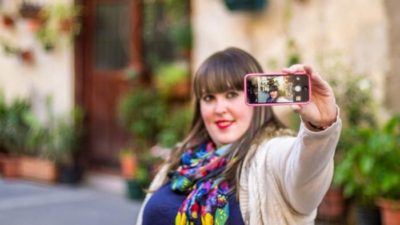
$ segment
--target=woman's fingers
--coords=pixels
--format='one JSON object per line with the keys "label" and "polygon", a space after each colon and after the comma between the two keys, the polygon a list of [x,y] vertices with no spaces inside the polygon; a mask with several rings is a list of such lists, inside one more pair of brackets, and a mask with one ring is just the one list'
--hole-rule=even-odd
{"label": "woman's fingers", "polygon": [[301,105],[291,105],[292,109],[296,112],[299,112],[301,109]]}
{"label": "woman's fingers", "polygon": [[[301,72],[309,74],[309,72],[311,72],[311,70],[309,71],[307,71],[305,66],[301,64],[296,64],[294,65],[293,65],[288,68],[284,68],[282,71],[283,73],[287,73],[289,74],[293,73],[297,73]],[[310,69],[312,68],[308,68]]]}
{"label": "woman's fingers", "polygon": [[312,68],[312,67],[300,64],[296,64],[282,70],[283,73],[291,74],[294,73],[306,73],[310,78],[312,86],[312,92],[311,103],[304,105],[292,105],[292,109],[300,114],[300,115],[304,121],[312,122],[312,124],[325,126],[331,124],[336,118],[336,105],[334,95],[332,90],[329,84],[316,72]]}

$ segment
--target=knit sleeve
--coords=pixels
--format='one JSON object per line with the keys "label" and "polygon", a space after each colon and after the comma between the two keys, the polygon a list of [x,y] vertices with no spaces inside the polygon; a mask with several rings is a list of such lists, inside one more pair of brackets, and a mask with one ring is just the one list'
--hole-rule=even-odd
{"label": "knit sleeve", "polygon": [[316,132],[307,129],[305,125],[302,123],[297,137],[289,141],[288,138],[274,138],[270,144],[271,147],[269,155],[272,168],[284,198],[291,208],[300,214],[309,214],[317,208],[330,185],[333,175],[333,159],[335,150],[339,139],[341,128],[341,119],[338,117],[335,123],[328,128],[322,131]]}

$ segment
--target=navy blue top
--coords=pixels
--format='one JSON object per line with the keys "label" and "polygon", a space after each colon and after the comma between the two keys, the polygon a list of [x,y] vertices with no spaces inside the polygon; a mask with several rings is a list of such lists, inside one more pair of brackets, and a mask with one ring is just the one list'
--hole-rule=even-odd
{"label": "navy blue top", "polygon": [[[142,225],[175,225],[175,218],[180,207],[183,202],[186,198],[186,194],[179,194],[172,191],[170,182],[168,182],[158,190],[154,192],[152,196],[148,201],[144,209],[143,216],[143,221]],[[229,198],[229,216],[226,225],[245,225],[240,211],[239,204],[234,195],[230,195]],[[201,225],[201,219],[194,224]]]}

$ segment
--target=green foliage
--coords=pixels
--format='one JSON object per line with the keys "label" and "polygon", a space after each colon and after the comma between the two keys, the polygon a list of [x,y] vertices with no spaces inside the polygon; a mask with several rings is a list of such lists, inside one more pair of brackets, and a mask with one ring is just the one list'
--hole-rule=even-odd
{"label": "green foliage", "polygon": [[329,82],[332,86],[334,90],[337,102],[340,108],[340,112],[343,124],[342,134],[338,144],[338,149],[337,162],[340,163],[342,151],[349,151],[357,142],[353,137],[354,129],[360,127],[369,128],[374,129],[377,125],[376,108],[376,103],[372,95],[373,91],[371,88],[372,86],[368,80],[362,76],[356,75],[345,69],[343,72],[349,75],[345,78],[340,80],[338,78],[332,79]]}
{"label": "green foliage", "polygon": [[28,101],[21,99],[17,99],[13,101],[10,105],[6,104],[6,103],[2,95],[0,98],[0,145],[4,147],[9,153],[14,154],[26,154],[28,153],[33,154],[32,150],[37,143],[39,138],[41,134],[40,126],[38,121],[31,111],[31,107]]}
{"label": "green foliage", "polygon": [[50,120],[47,125],[45,129],[45,134],[43,137],[43,142],[40,154],[45,157],[51,159],[60,164],[70,165],[74,162],[74,155],[77,151],[80,143],[83,131],[83,119],[84,113],[80,108],[76,107],[71,110],[68,114],[56,117],[51,112],[50,107],[48,107],[48,112]]}
{"label": "green foliage", "polygon": [[186,106],[182,106],[184,107],[179,107],[169,111],[168,114],[168,120],[164,120],[163,128],[158,135],[157,138],[159,144],[164,147],[171,148],[177,143],[182,140],[182,139],[188,130],[190,125],[189,120],[190,122],[192,115],[192,109]]}
{"label": "green foliage", "polygon": [[163,121],[165,120],[164,116],[166,115],[166,107],[156,90],[149,88],[137,87],[122,99],[119,105],[119,118],[121,123],[127,130],[131,132],[135,139],[137,145],[141,148],[147,148],[152,145],[155,144],[157,135],[162,128]]}
{"label": "green foliage", "polygon": [[162,145],[164,147],[171,147],[182,139],[188,127],[191,115],[191,111],[187,106],[175,105],[159,95],[158,91],[150,88],[138,88],[128,94],[120,101],[119,108],[119,118],[121,123],[132,135],[137,146],[137,147],[147,149],[151,146],[157,143]]}
{"label": "green foliage", "polygon": [[376,147],[376,142],[380,137],[378,124],[376,114],[377,104],[374,98],[374,91],[371,83],[366,77],[366,75],[359,75],[336,59],[335,55],[323,59],[321,63],[324,72],[331,75],[329,81],[335,93],[337,103],[340,108],[340,114],[343,124],[342,132],[339,141],[335,157],[335,164],[334,183],[343,187],[345,196],[350,197],[354,197],[360,205],[370,205],[374,204],[375,198],[381,194],[379,186],[380,181],[373,176],[376,166],[381,163],[377,158],[382,150]]}
{"label": "green foliage", "polygon": [[45,19],[43,24],[37,32],[36,35],[38,39],[46,50],[51,50],[56,44],[59,40],[62,34],[67,35],[68,38],[72,38],[72,37],[80,32],[81,27],[79,22],[77,18],[81,13],[81,7],[73,4],[57,4],[46,7],[42,11],[42,17]]}
{"label": "green foliage", "polygon": [[377,197],[384,197],[400,199],[400,142],[400,114],[392,118],[383,126],[378,128],[368,127],[355,127],[352,129],[348,129],[346,134],[352,137],[352,145],[348,145],[343,154],[341,161],[338,163],[335,176],[335,182],[343,186],[345,195],[354,197],[362,204],[373,204]]}
{"label": "green foliage", "polygon": [[287,61],[286,66],[290,67],[292,65],[301,63],[301,56],[297,46],[296,41],[294,38],[288,37],[287,44],[286,42]]}
{"label": "green foliage", "polygon": [[174,29],[170,29],[169,35],[171,38],[173,42],[178,48],[178,50],[183,51],[190,49],[192,45],[192,39],[191,27],[188,21],[185,22],[176,24],[173,28]]}
{"label": "green foliage", "polygon": [[145,52],[145,63],[151,68],[156,68],[162,64],[174,61],[179,58],[182,58],[182,52],[191,48],[192,42],[192,36],[190,22],[190,2],[185,0],[168,0],[164,1],[160,0],[156,0],[152,1],[143,1],[143,36]]}
{"label": "green foliage", "polygon": [[157,69],[156,74],[155,81],[157,89],[160,93],[160,96],[164,98],[168,98],[173,94],[174,90],[173,88],[178,84],[182,82],[186,82],[188,83],[190,78],[188,65],[184,63],[179,63],[175,62],[175,63],[164,64]]}
{"label": "green foliage", "polygon": [[80,109],[76,109],[72,110],[71,114],[65,117],[57,118],[52,114],[48,103],[48,115],[50,119],[47,124],[40,122],[36,115],[32,112],[30,104],[27,100],[21,99],[13,100],[9,105],[5,103],[4,98],[0,95],[0,145],[6,149],[10,154],[25,155],[29,155],[47,158],[60,162],[71,162],[73,153],[77,150],[77,146],[81,137],[83,113]]}

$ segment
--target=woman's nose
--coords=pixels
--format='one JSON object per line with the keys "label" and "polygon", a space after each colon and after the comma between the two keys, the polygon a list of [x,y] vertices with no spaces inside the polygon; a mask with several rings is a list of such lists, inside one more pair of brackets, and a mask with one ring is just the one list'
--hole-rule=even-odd
{"label": "woman's nose", "polygon": [[226,112],[227,110],[226,102],[225,101],[221,99],[217,99],[214,110],[216,112],[214,113],[221,114],[222,114]]}

